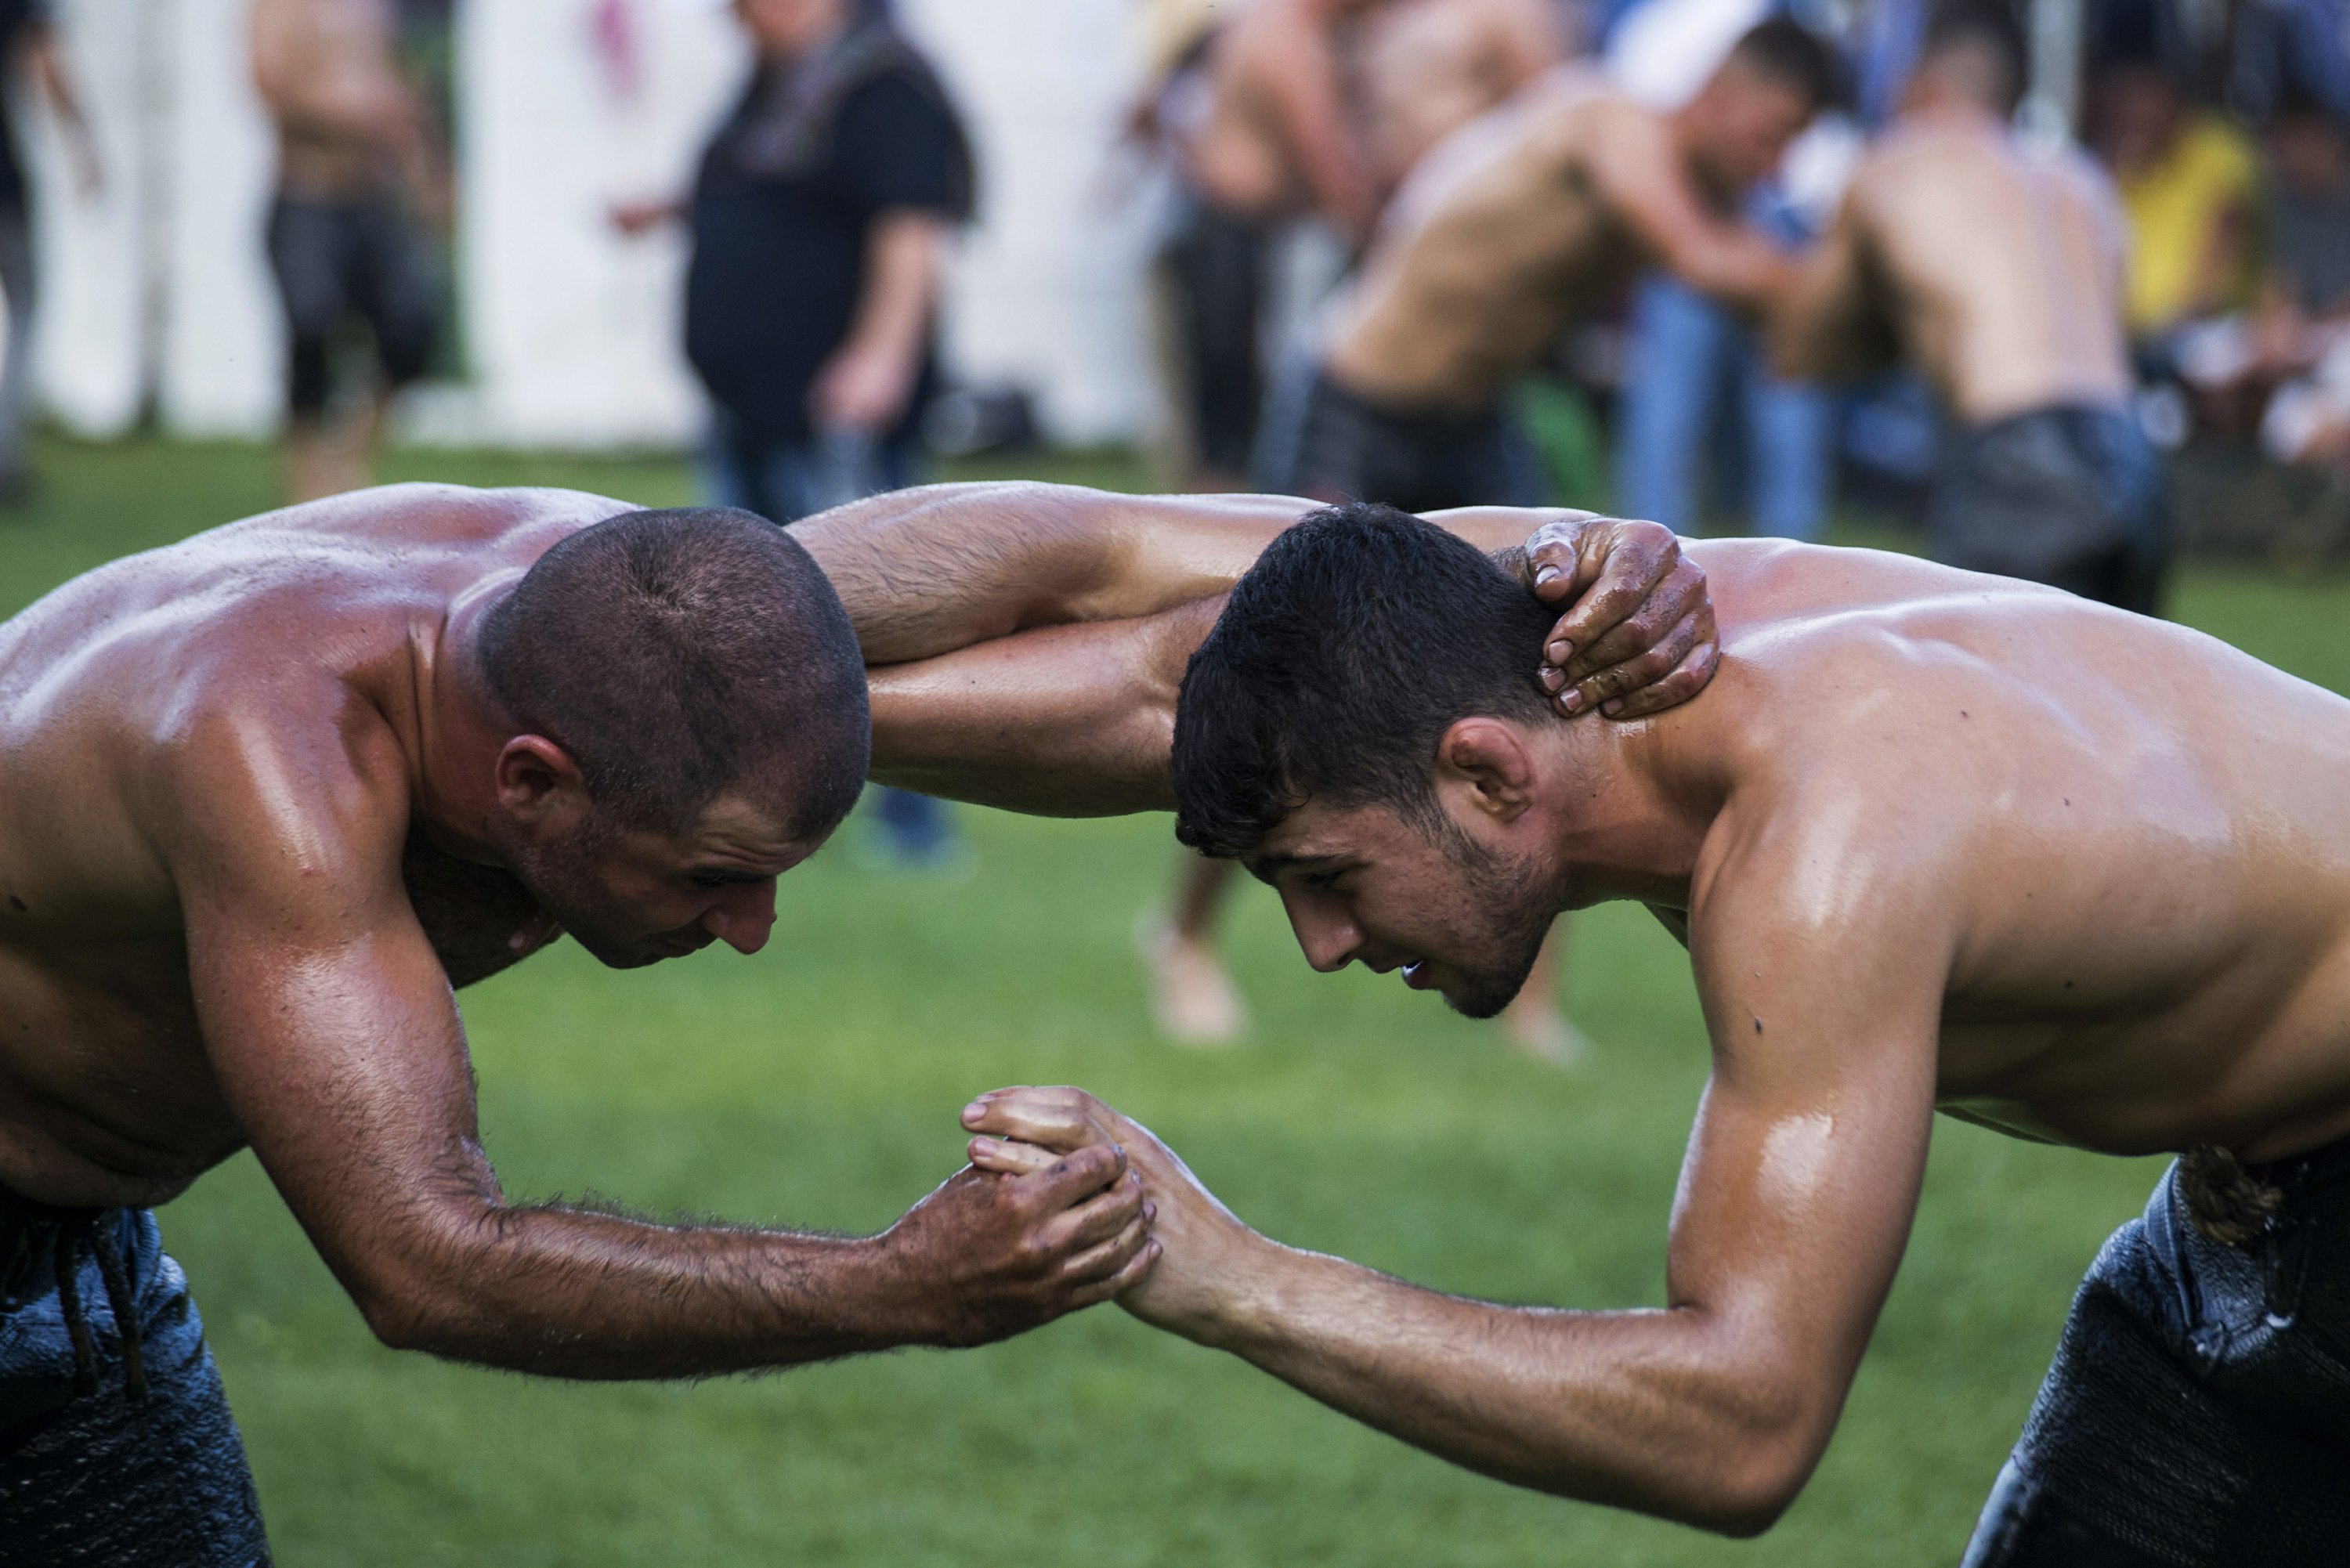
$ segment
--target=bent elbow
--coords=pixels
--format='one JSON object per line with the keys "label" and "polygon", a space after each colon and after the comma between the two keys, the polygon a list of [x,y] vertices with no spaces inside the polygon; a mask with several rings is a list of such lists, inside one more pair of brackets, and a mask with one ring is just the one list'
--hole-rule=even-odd
{"label": "bent elbow", "polygon": [[392,1291],[371,1293],[355,1301],[375,1339],[389,1349],[437,1354],[449,1338],[440,1315],[413,1293]]}
{"label": "bent elbow", "polygon": [[1810,1478],[1825,1443],[1812,1441],[1808,1433],[1787,1431],[1742,1442],[1729,1460],[1715,1471],[1684,1522],[1734,1539],[1752,1539],[1771,1530],[1793,1505]]}

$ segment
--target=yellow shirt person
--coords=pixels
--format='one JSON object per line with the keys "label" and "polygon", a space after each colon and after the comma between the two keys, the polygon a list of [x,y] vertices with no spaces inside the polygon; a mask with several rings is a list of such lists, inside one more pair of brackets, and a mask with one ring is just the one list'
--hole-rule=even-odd
{"label": "yellow shirt person", "polygon": [[2168,151],[2149,168],[2116,181],[2133,234],[2126,290],[2126,318],[2133,336],[2158,332],[2184,320],[2249,306],[2257,286],[2257,259],[2251,243],[2259,200],[2259,171],[2253,150],[2243,136],[2217,114],[2195,114],[2181,127]]}

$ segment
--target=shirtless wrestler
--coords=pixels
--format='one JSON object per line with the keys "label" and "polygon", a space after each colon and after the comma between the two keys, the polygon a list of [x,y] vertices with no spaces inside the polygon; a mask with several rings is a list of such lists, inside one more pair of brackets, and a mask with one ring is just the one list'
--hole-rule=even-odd
{"label": "shirtless wrestler", "polygon": [[[394,0],[255,0],[250,17],[255,83],[277,131],[277,186],[268,222],[268,249],[288,327],[286,483],[288,499],[298,502],[363,486],[388,398],[425,371],[440,328],[439,279],[424,224],[445,226],[451,200],[445,154],[427,108],[398,62]],[[380,373],[354,414],[338,421],[330,416],[333,348],[339,337],[362,321],[369,332]]]}
{"label": "shirtless wrestler", "polygon": [[[1117,582],[1026,589],[1007,618],[970,542],[907,528],[886,541],[816,536],[817,558],[745,513],[645,512],[577,493],[400,486],[264,515],[88,573],[0,627],[0,1556],[10,1563],[248,1564],[266,1555],[243,1454],[180,1269],[161,1252],[152,1209],[248,1145],[375,1332],[388,1344],[522,1371],[580,1378],[695,1376],[911,1344],[972,1345],[1107,1297],[1149,1262],[1137,1187],[1106,1149],[1018,1181],[960,1173],[877,1238],[652,1223],[505,1198],[476,1139],[472,1073],[452,992],[568,932],[608,965],[640,966],[720,941],[749,953],[767,941],[777,877],[817,848],[857,798],[870,747],[861,656],[904,659],[1044,619],[1137,615],[1230,583],[1255,548],[1169,549],[1142,502],[1127,574],[1159,597],[1124,598]],[[1586,535],[1623,567],[1616,589],[1704,616],[1701,586],[1654,528]],[[838,568],[859,608],[847,614],[817,563]],[[1684,693],[1710,664],[1668,677]]]}
{"label": "shirtless wrestler", "polygon": [[1192,464],[1188,487],[1209,492],[1243,487],[1263,405],[1264,317],[1274,286],[1277,239],[1290,222],[1317,214],[1354,245],[1367,238],[1378,212],[1420,156],[1445,135],[1498,104],[1562,57],[1556,20],[1545,0],[1262,0],[1211,32],[1203,16],[1200,40],[1163,75],[1149,118],[1173,154],[1182,203],[1160,260],[1175,330]]}
{"label": "shirtless wrestler", "polygon": [[[2085,1282],[2046,1386],[1981,1523],[1970,1563],[2283,1564],[2329,1560],[2350,1528],[2340,1460],[2350,1433],[2350,703],[2195,633],[2041,587],[1893,556],[1744,540],[1695,544],[1721,619],[1721,672],[1697,701],[1638,724],[1562,719],[1534,685],[1551,616],[1513,574],[1425,524],[1357,505],[1281,535],[1232,596],[1129,625],[1041,629],[876,678],[877,769],[1053,811],[1173,805],[1186,842],[1243,861],[1279,891],[1308,961],[1328,971],[1357,961],[1480,1014],[1509,1000],[1555,913],[1609,898],[1643,900],[1688,944],[1715,1053],[1671,1226],[1668,1301],[1660,1310],[1589,1313],[1492,1305],[1430,1292],[1257,1235],[1216,1203],[1146,1131],[1070,1090],[1005,1090],[965,1113],[983,1166],[1023,1168],[1023,1140],[1057,1152],[1114,1139],[1144,1174],[1163,1257],[1123,1302],[1149,1321],[1243,1356],[1333,1406],[1448,1458],[1513,1481],[1743,1534],[1767,1528],[1800,1490],[1827,1441],[1909,1232],[1934,1111],[2121,1156],[2185,1151]],[[1525,525],[1507,513],[1470,514],[1461,532],[1497,545]]]}
{"label": "shirtless wrestler", "polygon": [[1378,500],[1414,510],[1541,499],[1532,455],[1512,439],[1500,408],[1510,383],[1544,360],[1566,326],[1610,302],[1642,267],[1663,264],[1710,295],[1753,305],[1790,279],[1793,261],[1731,215],[1736,198],[1770,170],[1828,95],[1830,64],[1822,45],[1793,23],[1772,20],[1750,31],[1691,102],[1668,115],[1632,102],[1588,66],[1558,68],[1447,140],[1423,160],[1389,206],[1359,274],[1334,303],[1315,378],[1295,430],[1267,431],[1267,481],[1296,494]]}
{"label": "shirtless wrestler", "polygon": [[2168,550],[2158,463],[2126,403],[2132,388],[2122,311],[2124,223],[2107,180],[2074,148],[2035,149],[2019,140],[2007,123],[2023,88],[2022,40],[2006,11],[1994,7],[1949,13],[1930,31],[1896,129],[1861,166],[1831,232],[1774,321],[1783,369],[1813,376],[1868,369],[1898,346],[1929,375],[1967,430],[1933,486],[1928,514],[1936,555],[1951,565],[2043,582],[2145,614],[2156,611]]}

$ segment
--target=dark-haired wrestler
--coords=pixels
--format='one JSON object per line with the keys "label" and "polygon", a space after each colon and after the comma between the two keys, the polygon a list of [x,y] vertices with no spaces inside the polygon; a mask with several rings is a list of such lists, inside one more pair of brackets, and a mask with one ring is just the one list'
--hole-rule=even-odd
{"label": "dark-haired wrestler", "polygon": [[[886,540],[795,539],[741,512],[639,512],[589,494],[396,486],[261,516],[88,573],[0,626],[0,1555],[10,1563],[250,1564],[267,1553],[241,1448],[179,1268],[161,1253],[151,1210],[248,1145],[375,1332],[388,1344],[522,1371],[581,1378],[688,1376],[914,1344],[975,1345],[1108,1297],[1149,1262],[1138,1189],[1113,1150],[1084,1150],[1033,1177],[955,1176],[877,1238],[651,1223],[506,1199],[477,1141],[472,1070],[452,990],[507,967],[567,930],[604,963],[631,968],[721,941],[749,953],[767,940],[777,878],[826,840],[863,785],[869,745],[864,659],[909,658],[1039,618],[1141,615],[1171,601],[1123,594],[1104,571],[1050,588],[1044,571],[1085,564],[1032,519],[1018,554],[990,561],[960,525],[928,533],[917,516]],[[1122,504],[1141,544],[1094,556],[1188,594],[1225,587],[1254,552],[1220,546],[1214,509],[1190,536],[1139,502]],[[1610,535],[1627,578],[1686,605],[1703,597],[1659,530]],[[1028,581],[1014,616],[981,590]],[[847,607],[819,566],[838,564]]]}
{"label": "dark-haired wrestler", "polygon": [[[1721,618],[1721,671],[1699,700],[1635,724],[1563,717],[1529,678],[1553,632],[1550,608],[1461,538],[1378,507],[1324,514],[1276,537],[1232,594],[1130,624],[1033,630],[875,679],[877,770],[1049,811],[1172,805],[1188,844],[1245,863],[1277,889],[1309,961],[1326,971],[1357,961],[1482,1014],[1509,1001],[1555,914],[1609,898],[1645,901],[1689,946],[1715,1057],[1671,1221],[1668,1302],[1633,1313],[1511,1307],[1451,1297],[1271,1241],[1225,1211],[1148,1132],[1074,1090],[1001,1091],[966,1113],[982,1166],[1025,1168],[1024,1142],[1058,1152],[1115,1141],[1144,1174],[1164,1255],[1122,1302],[1149,1321],[1242,1355],[1345,1412],[1492,1476],[1743,1535],[1765,1529],[1798,1493],[1827,1442],[1909,1233],[1934,1112],[2120,1155],[2183,1151],[2140,1220],[2116,1235],[2084,1283],[2043,1394],[1979,1527],[1970,1564],[2279,1564],[2329,1561],[2350,1527],[2350,703],[2200,635],[2045,588],[1887,555],[1733,540],[1694,545]],[[1513,514],[1496,511],[1462,531],[1498,544]]]}

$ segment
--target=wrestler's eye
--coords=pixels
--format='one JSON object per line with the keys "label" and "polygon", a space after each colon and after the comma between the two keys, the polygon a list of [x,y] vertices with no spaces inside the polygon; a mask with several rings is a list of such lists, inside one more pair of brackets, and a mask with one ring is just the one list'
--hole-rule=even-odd
{"label": "wrestler's eye", "polygon": [[698,888],[712,889],[723,887],[753,883],[763,879],[754,876],[741,872],[723,870],[704,870],[691,873],[689,878],[691,884]]}
{"label": "wrestler's eye", "polygon": [[1332,890],[1347,873],[1343,870],[1333,870],[1307,874],[1304,879],[1309,888],[1324,891]]}

